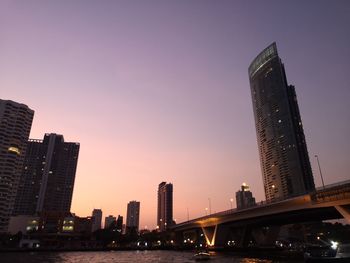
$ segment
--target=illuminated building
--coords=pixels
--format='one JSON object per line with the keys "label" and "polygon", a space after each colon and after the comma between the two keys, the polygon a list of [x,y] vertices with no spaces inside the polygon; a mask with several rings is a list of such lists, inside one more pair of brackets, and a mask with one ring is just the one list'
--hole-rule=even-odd
{"label": "illuminated building", "polygon": [[167,184],[166,182],[163,182],[159,184],[158,189],[158,199],[157,220],[157,224],[159,228],[160,232],[166,230],[166,228],[174,223],[173,218],[173,186],[171,183]]}
{"label": "illuminated building", "polygon": [[10,217],[8,228],[8,233],[12,234],[13,235],[18,234],[16,233],[21,232],[24,234],[31,233],[39,230],[39,225],[40,217],[36,216],[25,215],[21,215],[19,216],[14,216]]}
{"label": "illuminated building", "polygon": [[92,232],[97,231],[95,230],[101,229],[102,215],[102,210],[100,209],[94,209],[92,213],[93,222],[92,225]]}
{"label": "illuminated building", "polygon": [[134,201],[130,201],[127,206],[127,212],[126,227],[126,231],[129,232],[132,230],[136,230],[138,233],[139,228],[139,224],[140,206],[140,202]]}
{"label": "illuminated building", "polygon": [[237,209],[239,209],[248,208],[256,205],[255,199],[253,196],[251,191],[250,190],[248,185],[244,183],[243,183],[240,190],[236,192],[236,199]]}
{"label": "illuminated building", "polygon": [[70,217],[65,217],[63,221],[62,228],[62,232],[70,233],[74,232],[74,216],[68,216]]}
{"label": "illuminated building", "polygon": [[68,212],[70,211],[72,197],[79,152],[79,143],[64,142],[63,135],[53,134],[45,134],[44,140],[29,140],[22,171],[22,175],[20,180],[15,204],[14,215],[31,215],[45,211]]}
{"label": "illuminated building", "polygon": [[71,216],[66,217],[63,219],[62,228],[62,232],[65,233],[83,234],[88,235],[91,233],[92,227],[92,217],[80,217],[73,215],[69,215]]}
{"label": "illuminated building", "polygon": [[6,232],[10,217],[13,211],[19,181],[22,170],[23,163],[26,152],[28,138],[30,133],[34,112],[28,106],[8,100],[0,100],[0,232]]}
{"label": "illuminated building", "polygon": [[309,159],[300,115],[294,86],[288,85],[284,67],[282,62],[278,55],[276,44],[273,43],[261,52],[253,61],[249,67],[249,74],[258,146],[265,193],[267,201],[275,201],[303,194],[314,190],[314,182]]}

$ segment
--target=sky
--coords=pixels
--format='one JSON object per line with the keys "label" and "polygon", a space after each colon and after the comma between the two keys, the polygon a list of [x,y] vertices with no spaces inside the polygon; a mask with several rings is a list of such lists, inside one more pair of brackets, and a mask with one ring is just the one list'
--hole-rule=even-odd
{"label": "sky", "polygon": [[281,58],[284,63],[289,84],[295,85],[316,187],[321,185],[320,175],[314,155],[318,154],[325,183],[329,184],[350,179],[348,166],[350,159],[350,112],[348,105],[350,98],[350,80],[348,76],[350,55],[350,2],[345,0],[271,1],[140,0],[122,1],[13,1],[1,0],[0,8],[0,97],[26,104],[35,112],[30,138],[42,139],[45,133],[64,134],[65,141],[81,143],[71,210],[79,216],[89,216],[94,208],[101,208],[104,215],[126,215],[127,203],[132,200],[141,201],[140,228],[154,229],[156,225],[157,187],[163,181],[174,183],[174,218],[179,222],[205,215],[210,201],[212,213],[232,208],[230,200],[244,181],[249,185],[257,201],[264,200],[264,196],[248,75],[248,66],[258,53],[275,41]]}

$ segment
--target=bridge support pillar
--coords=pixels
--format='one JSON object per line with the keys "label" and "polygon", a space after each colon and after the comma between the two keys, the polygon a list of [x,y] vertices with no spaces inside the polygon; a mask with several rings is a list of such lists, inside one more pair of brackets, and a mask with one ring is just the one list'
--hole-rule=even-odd
{"label": "bridge support pillar", "polygon": [[340,206],[335,206],[336,210],[346,219],[349,224],[350,222],[350,205],[338,205]]}
{"label": "bridge support pillar", "polygon": [[252,236],[258,246],[271,246],[275,245],[275,241],[278,239],[281,229],[281,227],[279,226],[268,226],[264,227],[257,227],[252,230]]}

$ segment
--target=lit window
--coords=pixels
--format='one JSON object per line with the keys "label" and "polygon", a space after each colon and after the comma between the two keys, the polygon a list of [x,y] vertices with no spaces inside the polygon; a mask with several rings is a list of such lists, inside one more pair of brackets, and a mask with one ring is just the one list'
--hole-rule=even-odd
{"label": "lit window", "polygon": [[20,155],[20,151],[19,148],[15,147],[9,147],[8,150],[9,152],[13,152],[19,155]]}

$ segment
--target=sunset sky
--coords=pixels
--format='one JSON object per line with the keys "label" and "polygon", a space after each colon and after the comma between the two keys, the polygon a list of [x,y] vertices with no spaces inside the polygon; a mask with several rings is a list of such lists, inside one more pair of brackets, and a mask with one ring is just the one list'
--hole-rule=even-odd
{"label": "sunset sky", "polygon": [[187,220],[187,209],[191,218],[205,215],[210,197],[212,212],[230,209],[230,200],[243,182],[247,182],[258,202],[264,198],[248,75],[248,65],[260,51],[275,41],[285,66],[289,84],[295,85],[311,162],[317,187],[322,183],[314,155],[318,154],[326,185],[349,179],[350,147],[350,80],[349,76],[350,50],[350,1],[317,0],[303,1],[207,1],[193,0],[153,1],[149,0],[129,1],[14,1],[0,0],[0,98],[13,100],[28,105],[35,113],[30,138],[42,139],[46,132],[63,134],[66,141],[79,142],[81,146],[71,210],[81,217],[91,215],[92,208],[102,208],[104,215],[126,215],[126,204],[133,199],[141,202],[140,227],[156,228],[157,185],[164,180],[174,184],[174,218],[179,222]]}

